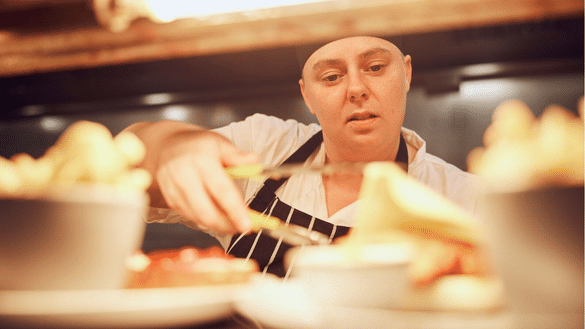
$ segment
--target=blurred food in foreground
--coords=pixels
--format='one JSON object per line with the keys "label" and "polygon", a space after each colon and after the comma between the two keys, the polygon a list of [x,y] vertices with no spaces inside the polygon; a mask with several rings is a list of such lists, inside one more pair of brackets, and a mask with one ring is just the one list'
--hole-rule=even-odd
{"label": "blurred food in foreground", "polygon": [[554,105],[547,107],[539,119],[535,117],[530,109],[523,102],[512,100],[503,103],[494,111],[492,123],[486,131],[484,137],[484,146],[472,150],[468,157],[468,167],[470,172],[477,174],[483,178],[486,188],[497,191],[520,191],[549,186],[582,186],[584,181],[584,137],[583,98],[581,98],[578,107],[580,117],[561,107]]}
{"label": "blurred food in foreground", "polygon": [[17,154],[8,159],[0,157],[0,198],[33,198],[47,193],[49,188],[74,184],[86,184],[91,183],[106,184],[117,188],[143,191],[147,189],[151,182],[151,175],[145,170],[133,167],[141,162],[146,152],[143,144],[136,136],[128,132],[123,132],[114,137],[106,127],[98,123],[86,121],[78,121],[67,128],[52,147],[48,149],[42,157],[35,159],[29,155],[24,153]]}
{"label": "blurred food in foreground", "polygon": [[202,250],[192,247],[184,247],[180,249],[158,250],[145,254],[138,250],[127,260],[127,266],[130,271],[130,276],[127,288],[151,288],[212,285],[227,284],[238,284],[248,282],[254,274],[258,272],[258,267],[255,261],[236,258],[226,254],[220,247],[215,246]]}
{"label": "blurred food in foreground", "polygon": [[0,158],[0,230],[2,234],[0,242],[0,289],[30,290],[61,289],[69,290],[82,289],[119,289],[124,287],[127,272],[125,262],[127,257],[140,246],[143,240],[146,223],[143,218],[148,202],[148,196],[145,192],[151,181],[150,173],[134,168],[142,159],[145,154],[144,144],[132,133],[121,133],[114,137],[104,125],[87,121],[78,121],[67,128],[54,145],[38,160],[25,153],[15,155],[10,159]]}
{"label": "blurred food in foreground", "polygon": [[442,275],[459,274],[472,274],[490,279],[490,266],[485,250],[485,240],[482,229],[476,220],[464,210],[432,190],[420,184],[405,174],[406,173],[393,163],[371,163],[365,169],[360,195],[360,202],[355,225],[350,235],[343,243],[347,245],[350,252],[358,245],[377,243],[389,243],[408,242],[414,246],[414,256],[410,268],[411,280],[420,286],[428,286]]}
{"label": "blurred food in foreground", "polygon": [[[288,263],[294,262],[292,276],[302,279],[315,290],[330,288],[335,292],[327,294],[327,302],[345,305],[402,308],[412,310],[485,311],[500,308],[504,301],[501,280],[493,274],[485,248],[485,240],[479,223],[461,208],[430,189],[416,182],[394,163],[374,162],[365,167],[355,225],[349,236],[341,239],[335,249],[322,249],[306,246],[302,249],[295,248],[297,255],[287,254]],[[352,280],[365,281],[359,284],[363,291],[377,291],[368,296],[335,287],[350,285],[357,286]],[[331,260],[327,262],[328,268],[317,266],[320,253],[326,251]],[[364,276],[371,276],[374,280],[363,280]],[[394,294],[396,298],[389,299],[388,295]]]}
{"label": "blurred food in foreground", "polygon": [[412,259],[412,246],[406,243],[396,243],[394,244],[371,244],[355,246],[350,255],[344,245],[323,245],[313,246],[307,245],[290,249],[285,256],[285,261],[287,268],[291,268],[291,278],[298,282],[302,282],[306,286],[309,293],[320,305],[326,304],[344,306],[386,309],[396,308],[401,302],[409,288],[409,269]]}
{"label": "blurred food in foreground", "polygon": [[583,194],[584,172],[584,132],[583,97],[578,104],[579,117],[568,110],[555,105],[549,106],[538,119],[523,101],[511,100],[503,103],[494,111],[492,123],[486,131],[484,137],[484,146],[473,150],[468,157],[468,169],[482,178],[485,189],[478,205],[480,215],[485,223],[496,272],[502,278],[506,292],[507,306],[517,312],[533,314],[562,314],[562,320],[573,324],[558,327],[583,328]]}
{"label": "blurred food in foreground", "polygon": [[360,203],[357,213],[355,226],[346,242],[351,243],[393,242],[397,240],[415,236],[469,244],[479,244],[483,240],[480,231],[470,214],[432,190],[407,176],[405,172],[394,163],[374,162],[366,166],[360,192]]}

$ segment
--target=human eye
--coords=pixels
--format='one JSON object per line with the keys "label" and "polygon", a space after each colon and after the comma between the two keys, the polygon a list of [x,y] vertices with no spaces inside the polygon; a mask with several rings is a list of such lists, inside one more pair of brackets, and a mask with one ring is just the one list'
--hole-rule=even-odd
{"label": "human eye", "polygon": [[344,73],[339,70],[335,69],[337,70],[329,70],[321,74],[321,79],[324,83],[329,84],[333,84],[339,82],[342,78],[344,74]]}
{"label": "human eye", "polygon": [[366,71],[374,72],[378,72],[382,70],[385,66],[384,64],[375,64],[367,67]]}
{"label": "human eye", "polygon": [[339,75],[337,74],[333,74],[325,76],[323,80],[327,81],[328,82],[334,82],[338,80],[339,79]]}
{"label": "human eye", "polygon": [[378,65],[374,65],[370,67],[370,70],[376,72],[381,70],[382,69],[382,65],[380,64]]}

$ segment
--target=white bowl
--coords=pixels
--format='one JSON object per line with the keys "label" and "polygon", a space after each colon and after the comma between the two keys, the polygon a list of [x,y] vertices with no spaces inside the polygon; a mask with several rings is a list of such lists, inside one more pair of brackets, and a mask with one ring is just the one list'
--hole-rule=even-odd
{"label": "white bowl", "polygon": [[331,305],[357,307],[384,308],[392,308],[397,306],[409,289],[409,267],[412,257],[412,247],[404,242],[394,244],[377,244],[362,246],[352,251],[353,255],[342,245],[316,246],[306,246],[293,248],[284,256],[287,269],[292,263],[291,278],[304,283],[313,297],[319,302]]}
{"label": "white bowl", "polygon": [[85,289],[115,289],[125,286],[126,274],[125,261],[130,254],[141,246],[146,225],[143,217],[148,201],[147,195],[100,185],[89,185],[54,189],[45,196],[34,199],[0,199],[0,289],[22,290]]}
{"label": "white bowl", "polygon": [[510,307],[519,312],[574,313],[583,321],[583,275],[584,267],[583,239],[584,201],[583,186],[571,188],[549,188],[513,193],[491,193],[484,196],[483,216],[490,235],[489,242],[499,272],[503,279]]}

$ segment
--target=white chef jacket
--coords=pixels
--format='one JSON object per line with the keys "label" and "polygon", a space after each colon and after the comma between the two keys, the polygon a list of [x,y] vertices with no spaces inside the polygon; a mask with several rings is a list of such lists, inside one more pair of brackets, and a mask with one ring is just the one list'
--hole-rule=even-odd
{"label": "white chef jacket", "polygon": [[[255,114],[243,120],[214,130],[228,138],[241,150],[261,155],[265,166],[270,167],[279,165],[283,162],[312,136],[322,128],[316,124],[303,124],[293,120],[285,120],[262,114]],[[426,142],[412,130],[402,128],[402,134],[407,144],[417,150],[416,155],[409,160],[408,175],[423,184],[429,187],[472,214],[476,209],[478,180],[476,176],[463,171],[439,158],[426,152]],[[336,225],[352,226],[359,200],[328,217],[325,194],[322,176],[309,173],[300,173],[292,176],[277,190],[276,194],[281,201],[301,211]],[[148,214],[147,222],[182,223],[190,227],[202,230],[194,224],[185,220],[175,211],[167,209],[151,208]],[[245,200],[250,201],[262,185],[260,180],[237,180],[236,182],[244,194]],[[307,159],[306,164],[318,166],[325,163],[324,143]],[[217,238],[225,249],[229,244],[232,235],[223,235],[210,231],[205,231]]]}

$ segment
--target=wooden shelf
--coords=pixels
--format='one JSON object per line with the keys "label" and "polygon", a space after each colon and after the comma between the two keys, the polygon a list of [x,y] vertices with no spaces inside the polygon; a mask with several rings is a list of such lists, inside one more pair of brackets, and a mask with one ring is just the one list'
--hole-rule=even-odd
{"label": "wooden shelf", "polygon": [[185,19],[165,24],[157,24],[144,19],[134,21],[126,31],[115,33],[98,25],[83,28],[57,31],[46,31],[32,35],[18,34],[0,30],[0,77],[19,76],[50,72],[72,70],[128,63],[244,51],[258,49],[288,46],[305,43],[317,42],[349,35],[362,34],[390,36],[536,21],[569,17],[583,17],[583,0],[387,0],[383,1],[337,1],[268,10],[212,16],[205,19]]}

